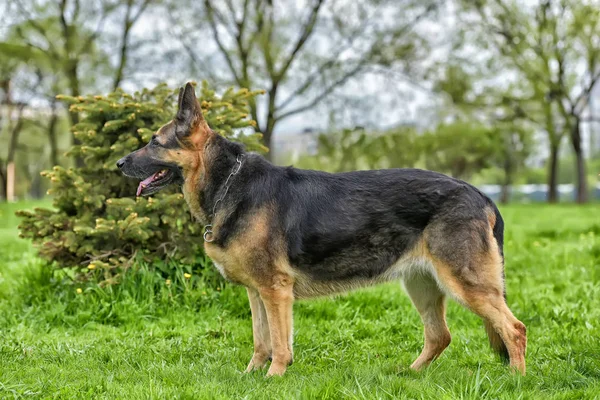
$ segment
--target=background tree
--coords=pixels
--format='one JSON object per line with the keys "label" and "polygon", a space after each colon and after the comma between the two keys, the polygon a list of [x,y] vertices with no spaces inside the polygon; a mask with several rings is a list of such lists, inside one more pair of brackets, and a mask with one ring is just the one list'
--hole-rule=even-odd
{"label": "background tree", "polygon": [[[116,88],[123,80],[130,50],[129,39],[132,28],[153,1],[149,0],[128,0],[124,2],[112,0],[83,1],[79,0],[59,0],[55,2],[33,2],[13,1],[9,3],[9,9],[17,23],[12,29],[11,39],[0,44],[0,51],[16,59],[29,62],[35,66],[29,73],[51,80],[52,97],[59,93],[65,93],[76,97],[88,90],[98,87],[98,83],[107,78],[112,80],[112,87]],[[110,64],[110,51],[105,44],[100,41],[110,33],[108,26],[120,25],[120,40],[116,66]],[[53,131],[58,117],[52,116],[48,125],[48,136],[52,147],[55,136]],[[79,112],[69,111],[70,124],[79,123]],[[50,108],[56,112],[56,101],[50,100]],[[73,143],[78,144],[78,139],[73,136]],[[77,163],[81,166],[81,159],[76,159]],[[120,19],[119,14],[124,14],[124,18]]]}
{"label": "background tree", "polygon": [[14,192],[15,182],[15,155],[19,142],[19,137],[23,128],[24,122],[23,111],[26,105],[23,103],[14,103],[11,90],[11,79],[8,77],[0,81],[3,98],[0,102],[0,134],[7,137],[7,141],[8,145],[5,150],[6,154],[0,155],[0,183],[2,186],[3,199],[10,201],[14,201],[15,196]]}
{"label": "background tree", "polygon": [[[265,105],[251,104],[251,115],[258,123],[258,130],[263,133],[264,143],[269,146],[275,127],[280,121],[311,109],[354,78],[371,70],[376,66],[397,67],[405,72],[415,59],[426,56],[425,43],[413,27],[436,8],[437,1],[394,0],[358,2],[314,0],[298,3],[255,0],[228,0],[224,1],[204,0],[189,2],[187,7],[173,7],[171,13],[173,23],[186,26],[177,33],[182,43],[203,73],[210,73],[212,78],[243,87],[265,88],[266,92]],[[206,71],[207,61],[200,56],[194,44],[201,43],[208,50],[210,41],[224,67],[216,69],[213,61],[211,70]]]}
{"label": "background tree", "polygon": [[459,179],[469,180],[473,174],[493,164],[494,160],[498,159],[503,147],[502,136],[492,129],[477,123],[469,122],[457,122],[438,126],[437,129],[427,132],[420,138],[421,146],[425,159],[425,166],[429,169],[448,174]]}
{"label": "background tree", "polygon": [[332,172],[343,172],[356,170],[413,167],[418,162],[421,155],[418,141],[419,137],[413,129],[408,128],[396,129],[384,132],[369,132],[362,128],[355,128],[320,135],[318,139],[319,152],[315,155],[301,157],[296,165],[301,168],[316,169]]}
{"label": "background tree", "polygon": [[577,202],[586,202],[588,196],[585,160],[582,148],[581,125],[588,108],[591,93],[600,76],[600,9],[595,1],[565,0],[561,1],[543,0],[531,6],[511,0],[490,0],[474,2],[463,2],[466,12],[462,14],[470,29],[475,28],[487,50],[500,59],[500,63],[515,73],[522,90],[509,100],[518,107],[523,116],[537,123],[546,130],[550,150],[549,171],[550,201],[557,201],[556,187],[559,149],[563,135],[568,135],[574,152],[577,166]]}

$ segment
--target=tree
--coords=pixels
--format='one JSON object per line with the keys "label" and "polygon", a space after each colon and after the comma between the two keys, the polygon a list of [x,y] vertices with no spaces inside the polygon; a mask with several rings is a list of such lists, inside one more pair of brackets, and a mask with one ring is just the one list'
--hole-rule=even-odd
{"label": "tree", "polygon": [[518,74],[518,78],[533,90],[511,100],[518,105],[524,116],[540,124],[547,132],[550,149],[549,175],[550,201],[556,201],[557,162],[560,143],[564,134],[568,134],[576,158],[577,170],[577,201],[582,203],[588,200],[585,159],[582,149],[581,128],[589,103],[590,94],[600,77],[600,10],[596,2],[575,0],[543,0],[532,6],[510,0],[491,0],[475,2],[463,2],[467,11],[474,11],[475,19],[468,25],[481,27],[478,31],[490,50],[502,59],[502,63]]}
{"label": "tree", "polygon": [[[518,85],[498,86],[497,82],[486,81],[486,77],[499,74],[498,65],[475,65],[464,60],[451,59],[435,69],[441,76],[434,79],[433,91],[447,95],[448,102],[444,102],[444,118],[463,124],[468,129],[463,134],[477,141],[481,140],[497,147],[495,152],[487,145],[477,150],[485,152],[479,156],[492,157],[486,160],[487,164],[500,169],[502,173],[500,202],[507,203],[516,172],[523,167],[532,150],[533,138],[532,122],[524,118],[523,103],[515,103],[514,98],[528,88]],[[477,139],[477,131],[481,131],[482,139]],[[458,144],[464,139],[456,137]],[[495,139],[489,142],[489,135]],[[472,127],[478,127],[474,132]],[[469,71],[466,70],[468,64]]]}
{"label": "tree", "polygon": [[429,169],[448,174],[459,179],[467,180],[475,173],[482,169],[493,165],[494,161],[498,159],[504,147],[502,136],[497,134],[494,130],[477,123],[460,121],[441,125],[434,130],[427,132],[420,138],[422,153],[425,159],[425,165]]}
{"label": "tree", "polygon": [[[425,45],[413,27],[436,8],[438,1],[393,0],[360,2],[311,0],[304,4],[293,2],[253,0],[189,1],[188,7],[180,7],[171,12],[173,25],[186,25],[177,35],[202,72],[212,74],[211,79],[222,78],[226,83],[246,87],[266,88],[265,107],[251,103],[251,115],[258,123],[258,130],[264,134],[264,144],[269,145],[277,124],[285,119],[312,109],[353,79],[377,66],[383,66],[388,69],[395,65],[405,72],[413,61],[425,55]],[[210,49],[209,40],[213,43],[214,50],[224,64],[224,68],[217,68],[216,64],[208,62],[196,53],[195,43],[203,43],[204,49]]]}
{"label": "tree", "polygon": [[4,101],[0,102],[0,107],[4,108],[5,116],[1,119],[6,121],[4,128],[8,136],[8,145],[6,149],[6,157],[4,165],[0,164],[0,183],[2,184],[4,199],[8,201],[15,201],[15,195],[14,189],[15,185],[15,155],[19,140],[19,136],[23,128],[24,119],[23,116],[23,111],[25,107],[25,103],[15,103],[12,101],[10,87],[10,80],[2,81],[2,89],[4,92]]}
{"label": "tree", "polygon": [[[101,81],[107,69],[113,74],[112,83],[113,88],[117,88],[123,79],[130,49],[129,40],[131,29],[153,0],[128,0],[124,3],[110,0],[98,0],[82,4],[81,0],[59,0],[40,4],[33,2],[15,1],[11,3],[11,14],[18,22],[13,30],[11,40],[0,44],[0,50],[15,58],[30,61],[35,65],[33,72],[54,81],[50,86],[55,90],[52,94],[63,92],[75,97],[81,95],[85,88],[92,89],[97,81]],[[100,37],[107,32],[106,26],[109,19],[117,15],[122,7],[126,8],[122,23],[117,63],[113,70],[108,62],[109,56],[99,48]],[[79,122],[79,112],[70,111],[69,116],[73,125]],[[53,138],[52,130],[54,125],[50,123],[48,127],[49,139]],[[78,144],[77,138],[73,137],[73,143]],[[81,166],[81,159],[76,159],[77,164]],[[51,100],[52,109],[57,104]]]}
{"label": "tree", "polygon": [[412,167],[417,163],[421,155],[418,142],[418,136],[414,130],[406,128],[400,128],[380,133],[368,132],[361,128],[345,129],[340,132],[336,132],[320,135],[318,139],[318,152],[316,156],[304,157],[299,160],[298,166],[302,168],[317,169],[332,172],[341,172],[365,169],[376,169]]}
{"label": "tree", "polygon": [[121,33],[121,42],[119,54],[119,60],[117,65],[112,87],[113,87],[113,91],[118,88],[124,76],[124,71],[127,64],[129,53],[129,44],[131,30],[153,0],[141,0],[137,2],[134,0],[126,0],[126,7],[125,16],[122,24]]}
{"label": "tree", "polygon": [[500,137],[503,143],[495,161],[497,166],[503,171],[503,178],[501,186],[500,202],[504,204],[508,203],[510,199],[510,189],[514,182],[516,174],[523,166],[531,153],[532,147],[532,132],[521,124],[508,122],[510,123],[500,123],[496,124],[495,131]]}
{"label": "tree", "polygon": [[15,154],[18,146],[20,134],[23,128],[23,111],[26,104],[14,100],[13,95],[12,85],[19,63],[11,59],[0,59],[0,94],[3,96],[0,99],[0,134],[6,134],[6,152],[4,162],[0,162],[0,184],[2,187],[3,198],[8,201],[14,201],[15,169]]}

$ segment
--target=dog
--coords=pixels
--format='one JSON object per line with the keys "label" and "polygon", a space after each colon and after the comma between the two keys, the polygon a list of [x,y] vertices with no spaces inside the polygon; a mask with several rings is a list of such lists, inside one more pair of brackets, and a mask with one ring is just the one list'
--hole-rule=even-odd
{"label": "dog", "polygon": [[418,371],[438,357],[450,343],[451,337],[445,318],[445,300],[449,296],[482,318],[492,348],[518,372],[525,375],[526,329],[507,306],[504,286],[503,220],[494,202],[468,183],[434,172],[416,169],[388,169],[330,174],[325,172],[275,166],[258,154],[246,152],[243,147],[212,131],[204,118],[192,85],[188,83],[179,93],[178,110],[174,119],[159,129],[146,146],[120,159],[116,164],[126,176],[140,179],[137,195],[150,195],[171,184],[179,184],[193,216],[205,226],[205,252],[225,278],[247,288],[252,317],[254,352],[246,371],[264,368],[272,360],[266,376],[282,375],[293,360],[293,300],[327,295],[388,281],[401,281],[424,323],[424,348],[410,367]]}

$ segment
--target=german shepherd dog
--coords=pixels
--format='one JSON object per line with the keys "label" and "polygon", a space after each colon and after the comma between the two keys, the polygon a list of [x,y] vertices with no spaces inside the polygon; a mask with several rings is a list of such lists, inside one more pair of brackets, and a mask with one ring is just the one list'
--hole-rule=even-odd
{"label": "german shepherd dog", "polygon": [[512,313],[505,300],[503,245],[503,220],[495,204],[476,188],[464,182],[438,173],[415,169],[372,170],[333,174],[273,165],[259,154],[245,152],[243,147],[213,132],[204,119],[192,85],[188,83],[180,92],[178,112],[173,120],[159,129],[146,146],[122,158],[117,164],[124,174],[141,180],[137,195],[150,195],[171,184],[180,184],[193,217],[206,226],[205,251],[225,278],[247,288],[252,317],[254,352],[246,371],[263,368],[272,360],[267,376],[282,375],[292,362],[293,300],[326,295],[388,281],[402,281],[424,324],[424,348],[411,367],[418,371],[439,356],[452,340],[445,319],[445,299],[450,296],[483,319],[491,347],[521,373],[525,375],[526,328]]}

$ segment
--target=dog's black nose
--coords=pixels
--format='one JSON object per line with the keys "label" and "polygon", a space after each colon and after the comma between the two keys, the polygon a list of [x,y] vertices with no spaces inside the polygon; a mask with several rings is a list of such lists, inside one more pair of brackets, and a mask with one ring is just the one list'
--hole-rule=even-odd
{"label": "dog's black nose", "polygon": [[125,157],[118,160],[116,164],[119,169],[121,169],[125,163]]}

